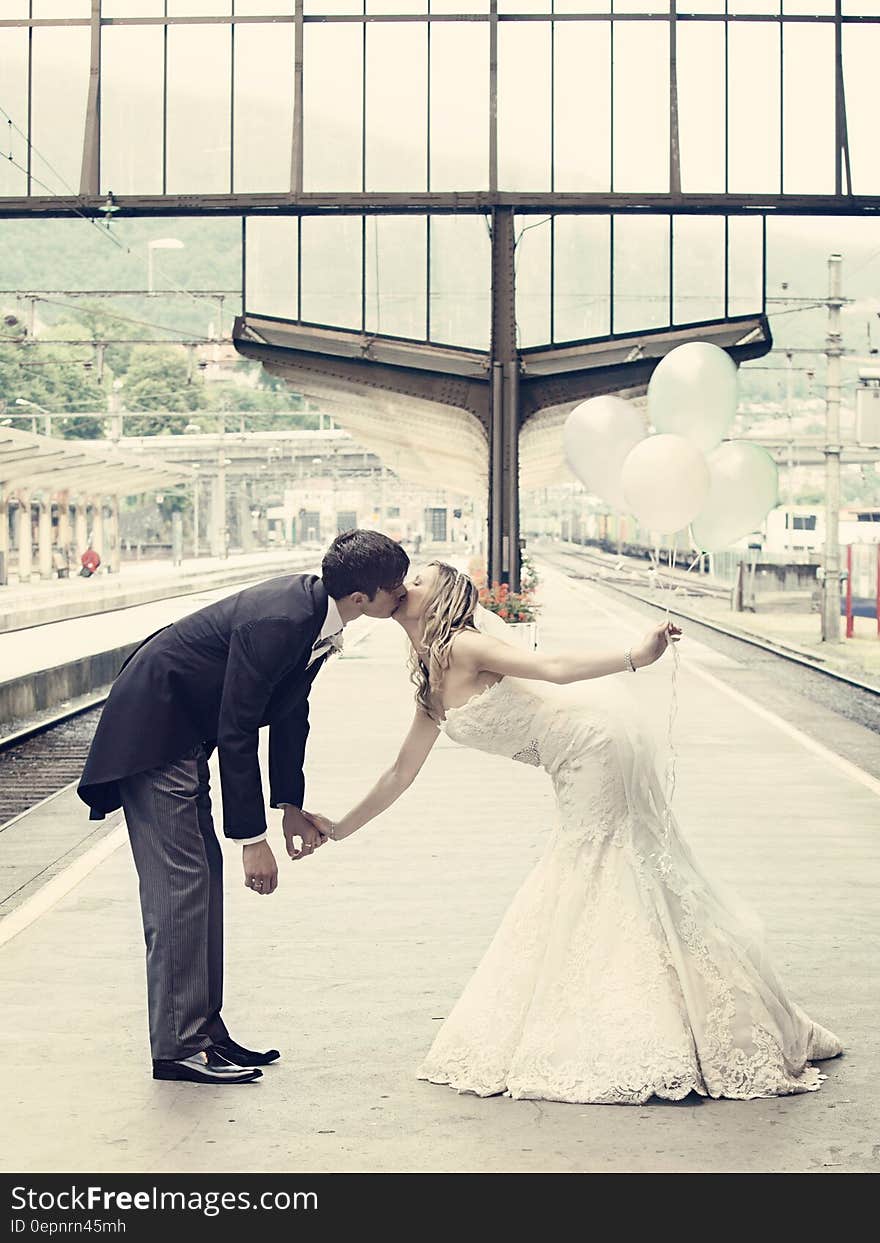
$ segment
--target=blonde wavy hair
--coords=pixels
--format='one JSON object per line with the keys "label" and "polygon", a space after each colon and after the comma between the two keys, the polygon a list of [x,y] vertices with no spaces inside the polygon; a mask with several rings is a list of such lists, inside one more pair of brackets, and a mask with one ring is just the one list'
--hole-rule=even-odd
{"label": "blonde wavy hair", "polygon": [[451,647],[455,634],[466,628],[476,629],[473,618],[479,600],[478,589],[469,577],[443,561],[433,561],[428,564],[438,570],[436,585],[426,604],[420,645],[411,647],[409,661],[410,677],[416,688],[416,701],[435,720],[439,719],[435,697],[450,662]]}

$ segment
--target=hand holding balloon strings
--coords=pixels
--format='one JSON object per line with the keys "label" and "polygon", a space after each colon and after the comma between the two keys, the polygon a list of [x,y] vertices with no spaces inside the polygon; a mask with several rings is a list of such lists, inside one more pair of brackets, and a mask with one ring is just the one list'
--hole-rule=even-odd
{"label": "hand holding balloon strings", "polygon": [[[564,448],[569,467],[591,493],[607,502],[616,512],[631,514],[645,531],[669,534],[674,538],[668,566],[674,562],[675,534],[689,527],[697,556],[687,570],[691,571],[702,553],[724,550],[755,530],[778,501],[778,471],[771,455],[759,445],[729,438],[737,412],[738,381],[736,364],[727,352],[711,342],[691,341],[672,349],[655,367],[647,391],[647,418],[631,403],[611,395],[584,400],[569,413],[564,428]],[[678,653],[674,649],[670,710],[668,719],[663,864],[668,866],[676,755],[671,734],[677,710]],[[650,577],[667,589],[660,575],[659,549],[657,545]]]}

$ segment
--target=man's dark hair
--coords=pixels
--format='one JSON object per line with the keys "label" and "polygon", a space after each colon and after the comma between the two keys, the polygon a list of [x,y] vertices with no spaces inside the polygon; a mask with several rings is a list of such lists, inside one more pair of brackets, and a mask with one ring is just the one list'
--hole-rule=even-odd
{"label": "man's dark hair", "polygon": [[400,585],[409,567],[409,558],[398,542],[379,532],[362,529],[353,529],[337,535],[325,554],[322,563],[322,578],[329,595],[337,600],[356,591],[364,592],[371,601],[379,589],[394,590]]}

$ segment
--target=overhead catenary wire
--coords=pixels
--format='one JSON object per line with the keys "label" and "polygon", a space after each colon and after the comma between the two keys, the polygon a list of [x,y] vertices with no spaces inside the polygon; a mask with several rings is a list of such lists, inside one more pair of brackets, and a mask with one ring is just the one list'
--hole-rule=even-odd
{"label": "overhead catenary wire", "polygon": [[[24,132],[13,120],[9,113],[0,104],[0,113],[6,120],[9,127],[19,134],[28,148],[49,170],[60,182],[63,188],[73,197],[79,197],[79,194],[37,149]],[[84,220],[91,226],[97,229],[101,236],[105,236],[116,246],[127,254],[132,254],[131,248],[116,237],[111,230],[109,219],[103,229],[98,221],[87,215],[74,205],[70,205],[69,210]],[[6,161],[23,173],[53,197],[59,197],[58,192],[40,179],[14,159],[10,139],[10,149]],[[178,292],[197,300],[196,296],[165,273],[166,278]]]}
{"label": "overhead catenary wire", "polygon": [[[192,341],[196,340],[207,343],[214,339],[204,334],[201,334],[128,316],[115,312],[102,310],[101,314],[108,318],[142,327],[153,328],[163,332],[176,333],[186,341]],[[94,315],[95,312],[58,299],[41,296],[38,300],[47,304],[61,307],[79,315]],[[178,343],[172,339],[168,343]]]}
{"label": "overhead catenary wire", "polygon": [[[84,220],[91,226],[97,229],[102,236],[106,236],[115,245],[127,253],[131,253],[130,248],[123,243],[113,235],[108,226],[103,228],[98,221],[88,216],[74,205],[70,205],[69,210]],[[63,186],[74,196],[78,198],[78,193],[71,188],[44,157],[36,149],[0,105],[0,113],[6,117],[8,124],[20,134],[29,148],[61,181]],[[10,153],[4,157],[7,162],[29,177],[31,181],[47,191],[51,197],[60,197],[57,191],[44,182],[14,159],[10,147]]]}

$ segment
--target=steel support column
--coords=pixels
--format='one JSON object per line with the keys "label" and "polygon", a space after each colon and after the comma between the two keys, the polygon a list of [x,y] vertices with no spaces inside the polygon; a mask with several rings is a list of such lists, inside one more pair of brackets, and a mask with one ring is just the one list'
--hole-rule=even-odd
{"label": "steel support column", "polygon": [[90,70],[80,177],[80,195],[92,197],[100,194],[99,176],[100,154],[100,86],[101,64],[101,0],[91,0]]}
{"label": "steel support column", "polygon": [[826,401],[825,488],[825,517],[824,576],[822,598],[822,640],[831,643],[840,642],[840,567],[839,530],[841,437],[840,433],[841,373],[841,358],[842,350],[840,316],[843,302],[841,286],[841,255],[832,253],[828,261],[829,282],[828,311],[828,327],[826,341],[827,371]]}
{"label": "steel support column", "polygon": [[492,270],[492,328],[490,354],[491,384],[489,420],[489,582],[507,582],[512,590],[518,590],[520,579],[518,459],[519,411],[519,357],[517,352],[514,259],[515,249],[514,216],[512,209],[495,209],[492,214],[491,262]]}

